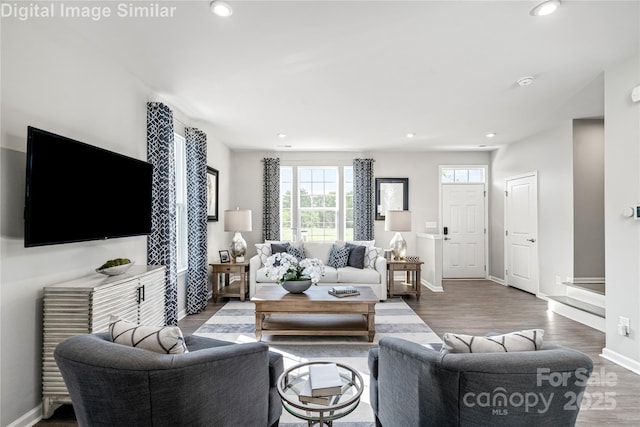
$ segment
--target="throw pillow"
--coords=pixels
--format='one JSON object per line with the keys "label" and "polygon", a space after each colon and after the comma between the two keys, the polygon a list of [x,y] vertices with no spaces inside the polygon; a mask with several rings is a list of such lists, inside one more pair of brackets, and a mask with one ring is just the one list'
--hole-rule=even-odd
{"label": "throw pillow", "polygon": [[179,354],[188,352],[182,332],[178,326],[153,326],[141,325],[123,320],[116,316],[110,316],[109,331],[111,341],[115,343],[126,345],[160,353],[171,354]]}
{"label": "throw pillow", "polygon": [[256,249],[257,253],[260,258],[263,267],[265,265],[269,256],[271,256],[271,244],[265,243],[263,244],[255,244]]}
{"label": "throw pillow", "polygon": [[301,247],[289,246],[287,249],[287,253],[294,256],[300,261],[305,258],[305,256],[304,247],[300,246]]}
{"label": "throw pillow", "polygon": [[524,330],[501,335],[481,336],[474,336],[450,333],[445,333],[443,336],[444,345],[442,349],[443,353],[481,353],[504,352],[532,351],[539,350],[542,346],[542,340],[544,332],[542,329],[533,329],[531,330]]}
{"label": "throw pillow", "polygon": [[290,243],[286,242],[284,243],[271,243],[271,253],[272,255],[277,253],[288,252],[288,248],[291,246]]}
{"label": "throw pillow", "polygon": [[365,258],[367,247],[358,245],[354,245],[346,242],[345,247],[349,249],[349,253],[347,265],[353,267],[357,268],[362,269],[364,268]]}
{"label": "throw pillow", "polygon": [[331,248],[329,256],[328,266],[336,268],[342,268],[347,266],[349,255],[349,249],[345,247],[339,247],[334,244]]}
{"label": "throw pillow", "polygon": [[367,268],[375,268],[375,263],[377,258],[381,252],[380,248],[369,246],[367,249],[365,254],[364,265]]}

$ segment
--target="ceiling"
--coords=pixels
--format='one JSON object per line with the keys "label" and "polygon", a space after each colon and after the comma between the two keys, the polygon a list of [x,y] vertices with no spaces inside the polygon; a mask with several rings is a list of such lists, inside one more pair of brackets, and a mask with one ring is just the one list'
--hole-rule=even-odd
{"label": "ceiling", "polygon": [[[569,118],[603,117],[603,71],[640,52],[640,1],[565,1],[554,15],[533,18],[529,13],[536,1],[270,1],[227,0],[235,13],[225,19],[211,14],[208,1],[163,1],[156,4],[176,7],[172,18],[113,18],[96,21],[67,21],[80,36],[131,72],[191,121],[206,121],[214,137],[235,150],[354,151],[405,150],[487,150],[528,137]],[[524,76],[536,77],[532,85],[521,87],[515,81]],[[497,135],[489,140],[485,135],[491,131]]]}

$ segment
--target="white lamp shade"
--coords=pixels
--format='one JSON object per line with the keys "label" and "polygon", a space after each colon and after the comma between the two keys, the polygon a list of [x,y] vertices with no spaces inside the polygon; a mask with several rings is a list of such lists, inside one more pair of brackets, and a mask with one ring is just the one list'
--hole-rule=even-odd
{"label": "white lamp shade", "polygon": [[234,210],[224,210],[224,231],[252,231],[252,215],[251,210],[243,210],[238,209]]}
{"label": "white lamp shade", "polygon": [[405,211],[391,210],[386,212],[385,219],[385,231],[394,231],[398,232],[405,231],[411,231],[411,211]]}

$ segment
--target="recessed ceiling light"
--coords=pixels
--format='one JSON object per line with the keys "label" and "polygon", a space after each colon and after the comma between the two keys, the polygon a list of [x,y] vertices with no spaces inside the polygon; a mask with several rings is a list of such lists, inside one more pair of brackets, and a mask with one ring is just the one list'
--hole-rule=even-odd
{"label": "recessed ceiling light", "polygon": [[413,138],[417,135],[414,133],[407,133],[406,136],[408,138]]}
{"label": "recessed ceiling light", "polygon": [[546,16],[551,14],[555,12],[559,8],[560,4],[560,0],[548,0],[541,3],[536,6],[530,11],[530,15],[535,16]]}
{"label": "recessed ceiling light", "polygon": [[488,138],[492,138],[496,136],[496,133],[492,132],[485,135]]}
{"label": "recessed ceiling light", "polygon": [[233,11],[230,5],[224,1],[220,0],[215,0],[210,3],[210,8],[212,12],[218,16],[223,17],[227,17],[232,15]]}
{"label": "recessed ceiling light", "polygon": [[278,133],[277,136],[278,138],[283,139],[287,137],[287,134],[283,133]]}
{"label": "recessed ceiling light", "polygon": [[525,76],[527,77],[523,77],[517,80],[518,85],[521,86],[527,86],[532,84],[534,80],[534,77],[532,76]]}

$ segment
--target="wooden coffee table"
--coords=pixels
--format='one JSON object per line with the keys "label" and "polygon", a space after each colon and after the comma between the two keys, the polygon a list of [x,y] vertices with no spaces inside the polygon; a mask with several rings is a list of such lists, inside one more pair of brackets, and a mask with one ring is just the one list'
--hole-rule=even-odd
{"label": "wooden coffee table", "polygon": [[375,304],[380,301],[370,287],[356,287],[361,295],[338,298],[328,294],[329,286],[313,286],[303,293],[299,294],[289,293],[279,286],[262,286],[250,300],[255,303],[255,329],[256,339],[260,342],[263,334],[282,335],[348,335],[367,336],[369,342],[373,342],[375,333]]}

